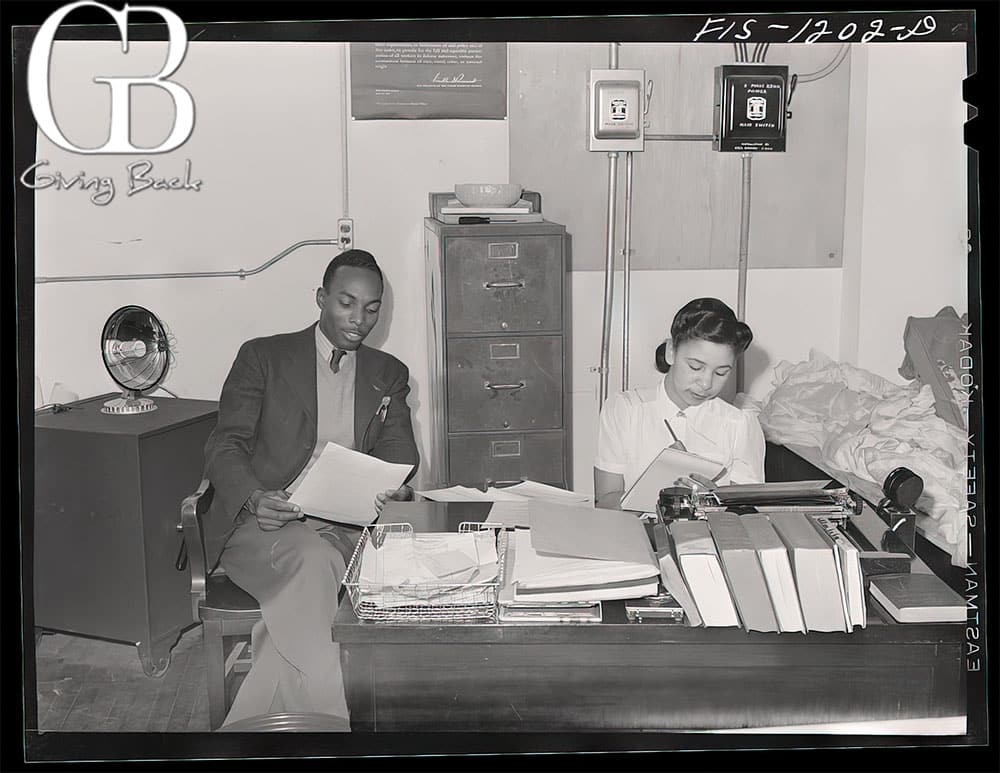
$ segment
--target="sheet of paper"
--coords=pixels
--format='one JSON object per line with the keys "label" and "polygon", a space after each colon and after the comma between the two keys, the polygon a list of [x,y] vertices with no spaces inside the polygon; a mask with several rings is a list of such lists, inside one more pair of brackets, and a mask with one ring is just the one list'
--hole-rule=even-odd
{"label": "sheet of paper", "polygon": [[[526,480],[518,484],[502,489],[504,493],[514,494],[532,499],[539,499],[568,504],[593,504],[593,496],[587,495],[530,480]],[[490,491],[497,491],[495,488]]]}
{"label": "sheet of paper", "polygon": [[622,509],[643,512],[655,511],[660,492],[662,488],[673,486],[677,479],[696,473],[712,480],[723,468],[723,464],[685,452],[666,447],[650,464],[622,499]]}
{"label": "sheet of paper", "polygon": [[507,528],[521,527],[530,529],[531,523],[531,509],[529,501],[498,501],[493,503],[485,521],[492,524],[500,524]]}
{"label": "sheet of paper", "polygon": [[457,485],[448,488],[431,490],[415,491],[420,495],[433,501],[446,502],[460,502],[479,501],[488,502],[509,501],[514,502],[527,501],[526,498],[516,494],[508,493],[504,490],[490,489],[487,493],[471,487]]}
{"label": "sheet of paper", "polygon": [[305,514],[326,520],[362,526],[371,524],[376,515],[374,501],[378,493],[399,488],[413,469],[413,465],[392,463],[349,449],[334,443],[328,443],[289,500],[299,505]]}
{"label": "sheet of paper", "polygon": [[562,505],[546,502],[532,502],[531,507],[531,544],[535,551],[545,554],[649,564],[655,566],[655,559],[644,527],[636,514],[614,510],[598,509],[576,505]]}

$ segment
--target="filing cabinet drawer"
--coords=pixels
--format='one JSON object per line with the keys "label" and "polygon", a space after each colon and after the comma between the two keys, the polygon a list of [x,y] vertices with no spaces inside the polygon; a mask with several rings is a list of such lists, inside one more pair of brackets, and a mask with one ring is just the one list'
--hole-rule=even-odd
{"label": "filing cabinet drawer", "polygon": [[532,433],[479,433],[472,435],[451,435],[448,440],[449,454],[449,480],[452,485],[483,487],[496,484],[508,485],[527,479],[558,486],[565,486],[564,453],[564,431]]}
{"label": "filing cabinet drawer", "polygon": [[448,339],[447,353],[448,432],[541,429],[562,429],[563,369],[562,336],[523,336],[494,338]]}
{"label": "filing cabinet drawer", "polygon": [[557,332],[562,327],[562,287],[564,272],[561,250],[562,236],[529,236],[466,237],[450,238],[445,243],[446,324],[448,333],[517,332]]}

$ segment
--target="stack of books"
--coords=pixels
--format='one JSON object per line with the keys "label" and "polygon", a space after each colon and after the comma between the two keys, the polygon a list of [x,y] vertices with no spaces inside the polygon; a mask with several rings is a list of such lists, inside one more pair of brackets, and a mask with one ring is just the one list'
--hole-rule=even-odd
{"label": "stack of books", "polygon": [[[867,605],[859,549],[827,515],[796,512],[739,515],[722,512],[708,514],[706,520],[674,521],[668,528],[659,523],[653,530],[663,587],[683,606],[690,626],[741,626],[748,631],[774,632],[849,631],[867,626]],[[961,599],[936,577],[901,574],[872,578],[872,594],[899,622],[958,620]]]}

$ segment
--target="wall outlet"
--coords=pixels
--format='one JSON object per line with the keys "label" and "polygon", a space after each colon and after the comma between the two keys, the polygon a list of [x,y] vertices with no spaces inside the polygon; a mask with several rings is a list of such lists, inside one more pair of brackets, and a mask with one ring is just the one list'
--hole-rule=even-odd
{"label": "wall outlet", "polygon": [[353,248],[354,244],[354,228],[353,219],[349,218],[342,218],[337,220],[338,232],[338,239],[341,250],[345,251]]}

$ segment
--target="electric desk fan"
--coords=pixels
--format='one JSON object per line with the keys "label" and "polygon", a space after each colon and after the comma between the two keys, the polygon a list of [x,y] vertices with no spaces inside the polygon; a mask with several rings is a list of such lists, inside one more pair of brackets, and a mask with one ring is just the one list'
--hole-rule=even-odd
{"label": "electric desk fan", "polygon": [[140,306],[128,305],[113,312],[104,325],[101,338],[101,350],[105,366],[112,378],[123,390],[123,396],[106,402],[100,412],[110,414],[132,414],[149,412],[157,409],[156,403],[150,398],[142,396],[143,391],[150,391],[158,385],[166,375],[170,359],[170,349],[167,334],[160,320],[150,311]]}

